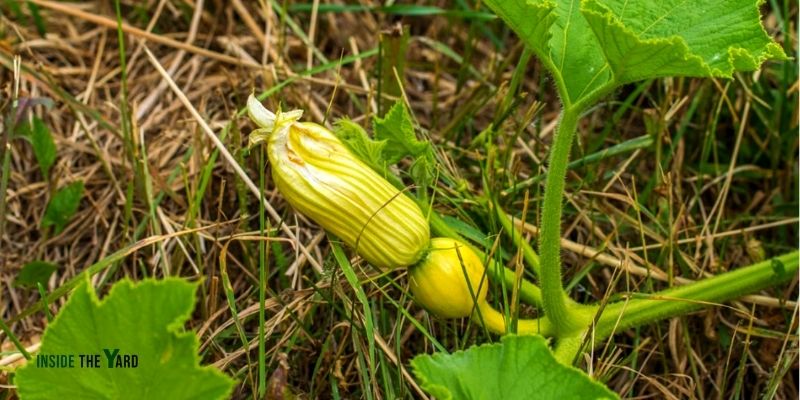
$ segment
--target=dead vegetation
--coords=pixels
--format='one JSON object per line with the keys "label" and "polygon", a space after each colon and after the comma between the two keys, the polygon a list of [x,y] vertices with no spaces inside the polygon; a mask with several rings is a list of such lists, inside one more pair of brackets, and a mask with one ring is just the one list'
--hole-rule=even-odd
{"label": "dead vegetation", "polygon": [[[263,166],[259,152],[245,148],[252,125],[241,112],[248,94],[269,92],[266,105],[306,109],[306,119],[328,124],[346,116],[370,129],[370,120],[398,98],[409,103],[422,133],[436,144],[443,176],[437,187],[436,208],[493,237],[500,229],[465,193],[482,191],[485,173],[500,192],[542,173],[558,109],[553,89],[535,60],[529,63],[519,94],[507,89],[523,48],[501,24],[475,15],[404,15],[379,9],[353,10],[337,4],[254,1],[121,1],[122,26],[118,26],[113,2],[55,2],[35,0],[44,29],[41,33],[29,8],[0,4],[0,105],[10,162],[1,172],[9,178],[0,214],[0,315],[25,346],[35,349],[48,322],[45,313],[28,311],[40,301],[40,292],[13,285],[22,265],[40,259],[59,266],[45,289],[50,293],[94,264],[126,248],[129,252],[92,277],[101,294],[118,278],[175,275],[204,280],[190,328],[199,333],[202,359],[240,380],[234,398],[255,398],[257,368],[259,201],[203,129],[203,120],[257,186]],[[563,226],[565,270],[575,297],[587,303],[602,300],[620,272],[614,293],[648,290],[742,266],[796,247],[798,236],[797,130],[798,88],[796,64],[786,63],[729,81],[675,79],[647,82],[626,89],[593,111],[583,127],[573,160],[648,134],[655,143],[572,169],[568,178],[567,214]],[[359,357],[366,349],[363,319],[353,292],[330,261],[328,239],[318,227],[290,209],[270,183],[266,173],[266,201],[286,226],[269,239],[266,339],[269,392],[323,398],[370,398],[423,397],[406,364],[413,355],[433,350],[428,340],[398,310],[406,310],[450,351],[493,339],[466,323],[431,319],[407,298],[404,272],[377,277],[364,284],[378,322],[374,334],[379,350],[377,376],[361,375]],[[581,364],[623,398],[758,398],[772,391],[778,400],[797,397],[796,282],[686,317],[618,334]],[[30,144],[8,132],[9,118],[24,118],[41,117],[55,140],[58,157],[45,177]],[[60,233],[40,227],[48,203],[58,188],[82,180],[85,189],[78,211]],[[796,48],[797,5],[771,4],[766,26],[789,51]],[[243,345],[236,334],[221,277],[222,256],[249,342]],[[502,121],[493,155],[472,142],[490,122]],[[540,182],[529,186],[528,233],[535,239]],[[524,191],[505,195],[505,208],[516,215],[522,210]],[[161,64],[198,115],[194,115],[155,67]],[[494,113],[506,98],[514,102],[513,112],[504,119]],[[408,27],[407,49],[398,46],[397,24]],[[12,114],[14,97],[37,104]],[[355,260],[362,278],[376,275],[368,266]],[[11,388],[8,369],[1,371],[0,388]],[[459,4],[434,2],[441,10],[462,10]],[[3,351],[15,349],[6,335],[0,334]],[[65,295],[48,307],[57,314]],[[136,246],[147,237],[153,245]],[[14,399],[13,389],[0,396]],[[365,1],[364,9],[381,6]]]}

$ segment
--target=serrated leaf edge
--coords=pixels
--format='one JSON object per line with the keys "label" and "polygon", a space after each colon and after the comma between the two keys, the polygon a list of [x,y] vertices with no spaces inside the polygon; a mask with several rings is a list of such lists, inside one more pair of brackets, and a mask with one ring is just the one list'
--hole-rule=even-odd
{"label": "serrated leaf edge", "polygon": [[[62,310],[69,306],[73,301],[74,294],[84,289],[91,303],[98,309],[122,286],[127,286],[131,290],[146,284],[166,285],[170,282],[177,282],[181,284],[192,286],[192,297],[196,299],[196,293],[199,283],[187,281],[181,278],[169,277],[162,279],[155,279],[149,278],[136,282],[126,278],[115,283],[104,298],[100,299],[91,283],[89,273],[84,273],[85,279],[74,290],[62,308]],[[190,318],[194,308],[194,300],[191,306],[184,312],[179,315],[171,322],[166,327],[168,333],[173,334],[179,339],[184,339],[189,336],[194,350],[199,349],[200,341],[193,330],[181,331],[186,321]],[[192,365],[199,370],[209,371],[230,383],[228,390],[220,399],[229,398],[233,391],[236,381],[211,365],[204,366],[200,365],[200,358],[196,350],[192,354]],[[63,314],[59,312],[49,324],[42,337],[41,343],[44,345],[54,328],[58,326]],[[26,364],[19,368],[18,372],[29,367],[30,363]]]}
{"label": "serrated leaf edge", "polygon": [[[750,70],[754,70],[760,67],[766,61],[771,59],[784,60],[788,59],[782,48],[776,43],[772,41],[765,46],[764,50],[757,58],[752,56],[748,50],[740,47],[727,47],[729,71],[723,71],[717,68],[711,68],[703,58],[692,52],[684,38],[677,35],[659,38],[644,39],[634,32],[618,18],[603,4],[597,0],[581,0],[580,13],[585,14],[592,14],[606,21],[607,25],[616,27],[643,44],[666,44],[679,46],[685,61],[692,60],[698,62],[708,75],[708,77],[731,78],[737,70],[735,61],[736,55],[743,56],[747,62],[751,65]],[[627,81],[616,81],[621,84],[629,83],[646,79],[669,76],[676,76],[672,74],[666,75],[655,75],[650,77]],[[615,80],[618,76],[609,63],[605,46],[600,46],[602,53],[606,59],[606,63],[614,74]],[[763,24],[759,18],[759,29],[764,36],[771,39],[764,28]],[[765,0],[756,0],[754,7],[758,8]],[[590,29],[594,32],[594,28],[589,24]],[[589,8],[595,6],[597,10]],[[602,14],[599,10],[605,10]]]}
{"label": "serrated leaf edge", "polygon": [[[425,375],[421,374],[420,368],[418,364],[422,359],[429,358],[433,360],[437,360],[442,358],[455,356],[476,349],[480,349],[496,347],[501,348],[505,346],[505,342],[521,337],[532,338],[547,347],[548,340],[539,335],[509,335],[502,336],[499,342],[487,343],[476,345],[451,353],[438,352],[431,354],[420,354],[414,357],[411,361],[412,370],[419,381],[422,388],[435,396],[445,399],[452,399],[452,393],[444,386],[429,381]],[[549,357],[555,363],[567,370],[573,370],[585,375],[592,381],[597,383],[609,393],[609,399],[618,399],[617,395],[607,387],[601,383],[594,380],[583,371],[573,366],[561,364],[556,360],[549,348],[545,357]],[[443,393],[447,397],[441,396]]]}

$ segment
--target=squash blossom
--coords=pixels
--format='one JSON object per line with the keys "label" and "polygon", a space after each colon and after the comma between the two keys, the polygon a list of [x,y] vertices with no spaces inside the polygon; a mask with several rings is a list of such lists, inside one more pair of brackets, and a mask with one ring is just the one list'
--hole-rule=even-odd
{"label": "squash blossom", "polygon": [[484,267],[482,261],[469,246],[456,240],[448,238],[432,238],[429,255],[421,262],[409,270],[410,282],[410,289],[416,302],[435,315],[445,318],[457,318],[466,317],[472,314],[476,306],[486,303],[488,281],[484,277]]}
{"label": "squash blossom", "polygon": [[337,236],[371,264],[383,270],[412,265],[419,261],[429,244],[429,224],[416,203],[402,193],[350,152],[331,131],[315,123],[299,122],[303,110],[271,113],[252,94],[248,100],[248,115],[260,128],[250,134],[250,145],[266,142],[273,179],[278,189],[293,208],[312,219],[328,231]]}

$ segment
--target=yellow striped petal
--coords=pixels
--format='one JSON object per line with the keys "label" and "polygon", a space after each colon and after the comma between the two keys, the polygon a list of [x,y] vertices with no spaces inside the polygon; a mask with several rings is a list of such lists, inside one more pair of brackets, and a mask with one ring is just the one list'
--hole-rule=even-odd
{"label": "yellow striped petal", "polygon": [[294,209],[309,217],[353,248],[365,259],[376,267],[391,269],[415,264],[421,258],[429,244],[429,225],[416,203],[402,193],[353,155],[335,135],[324,127],[314,123],[298,122],[303,112],[297,111],[271,113],[252,97],[248,101],[248,114],[261,129],[255,131],[255,139],[251,134],[251,144],[266,140],[273,178],[278,189]]}

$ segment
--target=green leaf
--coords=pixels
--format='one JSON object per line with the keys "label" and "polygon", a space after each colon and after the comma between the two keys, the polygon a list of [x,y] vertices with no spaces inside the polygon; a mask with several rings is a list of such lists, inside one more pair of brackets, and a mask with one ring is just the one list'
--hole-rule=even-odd
{"label": "green leaf", "polygon": [[43,177],[47,178],[49,175],[49,171],[55,161],[57,150],[56,146],[49,129],[40,118],[33,117],[32,124],[27,123],[21,126],[20,130],[23,137],[29,140],[31,144]]}
{"label": "green leaf", "polygon": [[436,169],[435,171],[436,162],[431,149],[430,149],[414,159],[409,171],[410,176],[417,186],[423,191],[432,186],[435,180]]}
{"label": "green leaf", "polygon": [[82,181],[76,181],[59,190],[50,200],[41,223],[42,228],[54,225],[56,234],[60,233],[78,209],[83,192],[84,187]]}
{"label": "green leaf", "polygon": [[639,1],[611,0],[486,0],[486,4],[505,21],[534,52],[553,73],[561,95],[566,104],[575,103],[599,90],[634,81],[665,76],[730,77],[734,71],[747,71],[757,69],[766,59],[786,59],[784,52],[765,32],[760,23],[757,0],[730,0],[722,2],[689,2],[681,0]]}
{"label": "green leaf", "polygon": [[769,59],[786,59],[784,52],[767,34],[761,24],[757,1],[751,0],[739,0],[696,2],[676,1],[640,2],[630,2],[623,0],[586,0],[583,4],[583,13],[596,36],[617,81],[623,83],[663,76],[731,77],[734,71],[750,71],[758,69],[763,62]]}
{"label": "green leaf", "polygon": [[24,265],[15,279],[14,284],[15,286],[19,286],[32,288],[36,288],[38,282],[45,286],[50,277],[58,268],[56,265],[43,261],[32,261]]}
{"label": "green leaf", "polygon": [[406,156],[416,157],[424,153],[431,146],[427,142],[417,140],[411,118],[403,102],[399,101],[385,114],[384,118],[374,118],[373,123],[374,134],[376,141],[385,141],[385,146],[383,150],[383,157],[388,164],[394,164]]}
{"label": "green leaf", "polygon": [[380,172],[386,172],[386,162],[383,158],[382,154],[386,145],[386,140],[374,141],[369,138],[365,130],[360,126],[354,122],[348,119],[343,119],[336,122],[334,133],[356,156],[374,170]]}
{"label": "green leaf", "polygon": [[586,20],[580,15],[580,0],[558,0],[554,2],[549,0],[486,0],[486,4],[514,30],[520,38],[553,73],[564,101],[569,104],[593,92],[611,80],[611,73],[607,67],[600,47]]}
{"label": "green leaf", "polygon": [[[114,285],[105,299],[99,301],[87,275],[86,279],[75,290],[60,312],[45,331],[39,355],[74,355],[74,368],[58,368],[37,366],[36,358],[17,371],[16,381],[20,400],[53,399],[142,399],[151,398],[174,399],[220,399],[229,396],[233,384],[232,380],[213,367],[200,367],[197,354],[199,342],[194,332],[183,332],[183,324],[188,320],[194,306],[197,284],[176,278],[161,280],[148,279],[136,284],[126,279]],[[98,355],[100,361],[96,367],[81,365],[80,355]],[[124,360],[124,356],[128,356],[128,368],[116,364]],[[132,356],[136,356],[136,367],[132,367]],[[109,366],[108,353],[113,356]]]}
{"label": "green leaf", "polygon": [[[358,158],[386,179],[393,185],[401,189],[405,186],[387,167],[406,156],[411,156],[412,162],[409,172],[412,179],[421,190],[425,190],[432,185],[435,178],[436,161],[434,155],[432,146],[426,142],[416,140],[410,118],[407,113],[400,113],[401,109],[395,104],[396,113],[383,119],[377,118],[372,119],[377,131],[378,123],[384,132],[391,131],[383,124],[395,122],[402,126],[406,132],[395,132],[383,133],[387,135],[396,135],[396,140],[385,139],[379,140],[372,140],[361,126],[348,119],[338,120],[335,125],[334,133],[354,154]],[[397,146],[399,140],[405,141],[411,149]],[[394,147],[389,146],[394,143]],[[391,122],[387,121],[392,118]]]}
{"label": "green leaf", "polygon": [[415,373],[424,389],[439,399],[503,399],[507,400],[554,399],[615,399],[619,397],[601,384],[594,381],[581,370],[558,363],[548,348],[545,339],[540,336],[523,336],[507,335],[502,338],[500,343],[487,344],[450,354],[439,353],[432,355],[421,355],[414,358],[411,363]]}

